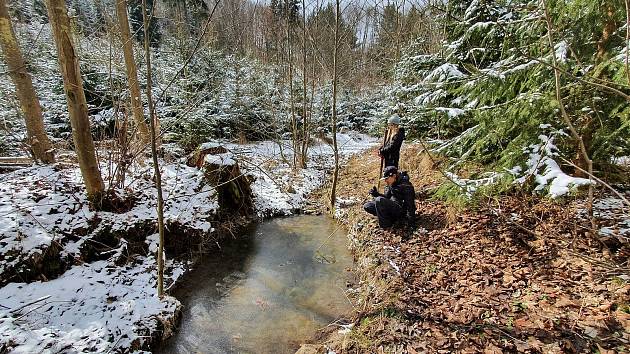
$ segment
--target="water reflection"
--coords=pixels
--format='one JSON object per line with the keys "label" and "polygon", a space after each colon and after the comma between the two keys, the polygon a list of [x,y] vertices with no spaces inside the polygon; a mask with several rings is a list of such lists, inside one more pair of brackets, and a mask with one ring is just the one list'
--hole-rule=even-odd
{"label": "water reflection", "polygon": [[[164,353],[292,353],[319,328],[323,327],[352,308],[344,294],[346,280],[351,275],[345,270],[352,266],[352,259],[346,248],[346,235],[328,218],[321,216],[299,216],[272,220],[253,227],[246,239],[225,245],[219,253],[206,256],[199,268],[190,274],[175,294],[185,306],[181,325],[175,337],[159,352]],[[322,262],[321,257],[316,257],[315,251],[325,242],[317,254],[332,262]]]}

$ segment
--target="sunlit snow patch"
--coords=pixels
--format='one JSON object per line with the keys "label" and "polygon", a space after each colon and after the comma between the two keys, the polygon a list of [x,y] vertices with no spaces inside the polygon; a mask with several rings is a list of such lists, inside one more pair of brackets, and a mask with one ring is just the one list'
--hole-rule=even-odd
{"label": "sunlit snow patch", "polygon": [[[552,157],[558,156],[558,148],[554,145],[553,141],[555,137],[542,134],[538,136],[542,144],[534,144],[524,149],[525,153],[529,154],[526,169],[521,175],[522,168],[518,166],[509,171],[513,174],[520,177],[515,179],[515,183],[522,184],[533,176],[537,185],[535,190],[540,191],[548,187],[549,191],[548,194],[553,198],[557,198],[566,194],[576,187],[590,184],[593,182],[588,179],[570,176],[563,172],[558,164]],[[548,128],[548,126],[544,125],[540,128]]]}

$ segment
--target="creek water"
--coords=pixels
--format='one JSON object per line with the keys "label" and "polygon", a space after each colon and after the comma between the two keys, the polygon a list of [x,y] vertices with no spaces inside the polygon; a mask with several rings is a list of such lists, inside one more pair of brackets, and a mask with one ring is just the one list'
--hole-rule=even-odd
{"label": "creek water", "polygon": [[217,253],[207,254],[197,268],[187,275],[173,295],[181,301],[184,306],[181,323],[175,335],[157,353],[293,353],[319,330],[351,310],[351,305],[345,294],[346,283],[351,277],[352,258],[346,247],[346,234],[331,219],[324,216],[296,216],[275,219],[252,226],[245,237],[226,243]]}

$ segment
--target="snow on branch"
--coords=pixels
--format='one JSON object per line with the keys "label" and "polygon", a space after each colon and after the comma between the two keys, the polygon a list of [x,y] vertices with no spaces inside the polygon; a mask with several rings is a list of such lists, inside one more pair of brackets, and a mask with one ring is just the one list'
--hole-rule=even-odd
{"label": "snow on branch", "polygon": [[477,179],[471,179],[461,178],[457,175],[450,172],[446,172],[447,176],[456,184],[465,191],[465,193],[468,198],[472,197],[475,193],[480,187],[492,185],[498,182],[504,175],[503,173],[493,172],[488,172],[486,177],[481,178]]}
{"label": "snow on branch", "polygon": [[459,70],[456,65],[450,63],[446,63],[439,66],[433,70],[425,77],[423,81],[433,81],[444,82],[448,80],[453,78],[457,79],[466,77],[466,75]]}
{"label": "snow on branch", "polygon": [[[523,149],[524,153],[529,154],[526,171],[522,172],[522,167],[517,166],[509,171],[516,177],[515,182],[521,185],[525,183],[533,176],[537,184],[535,191],[541,191],[548,187],[548,194],[553,198],[557,198],[566,194],[576,187],[593,183],[588,179],[570,176],[563,172],[554,158],[559,156],[559,150],[554,143],[555,136],[550,136],[542,134],[538,136],[542,144],[533,144]],[[542,124],[541,129],[549,128],[549,124]],[[556,131],[555,135],[566,135],[561,131]]]}

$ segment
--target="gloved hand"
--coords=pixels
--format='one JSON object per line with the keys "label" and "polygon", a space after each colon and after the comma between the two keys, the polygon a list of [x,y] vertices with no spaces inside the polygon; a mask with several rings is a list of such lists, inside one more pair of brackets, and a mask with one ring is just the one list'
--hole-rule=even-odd
{"label": "gloved hand", "polygon": [[375,186],[373,186],[371,190],[370,189],[369,194],[373,197],[378,197],[380,194]]}

